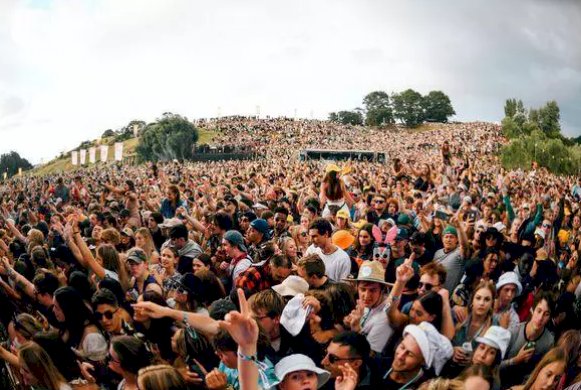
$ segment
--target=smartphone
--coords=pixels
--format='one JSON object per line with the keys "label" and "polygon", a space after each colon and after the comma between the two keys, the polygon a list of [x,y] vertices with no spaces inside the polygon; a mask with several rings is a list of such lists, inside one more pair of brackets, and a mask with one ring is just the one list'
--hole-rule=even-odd
{"label": "smartphone", "polygon": [[526,344],[525,349],[525,350],[534,349],[536,345],[536,342],[534,341],[530,341]]}
{"label": "smartphone", "polygon": [[465,342],[462,344],[462,348],[467,355],[472,354],[473,351],[472,344],[471,342]]}
{"label": "smartphone", "polygon": [[447,213],[440,211],[436,211],[435,216],[437,218],[444,221],[448,221],[450,217]]}

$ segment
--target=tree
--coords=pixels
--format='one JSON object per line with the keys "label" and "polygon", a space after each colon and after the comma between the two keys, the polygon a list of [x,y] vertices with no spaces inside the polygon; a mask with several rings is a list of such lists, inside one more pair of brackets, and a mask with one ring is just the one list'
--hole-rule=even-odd
{"label": "tree", "polygon": [[363,123],[363,117],[361,113],[360,112],[352,111],[340,111],[337,113],[338,121],[339,122],[345,125],[362,125]]}
{"label": "tree", "polygon": [[558,138],[560,134],[561,130],[560,123],[560,110],[557,102],[553,100],[548,102],[544,106],[539,109],[539,121],[538,123],[540,128],[548,137],[553,138]]}
{"label": "tree", "polygon": [[382,91],[375,91],[366,95],[363,100],[363,104],[366,109],[366,117],[365,124],[372,126],[379,126],[385,124],[393,123],[393,113],[390,104],[390,99],[388,94]]}
{"label": "tree", "polygon": [[422,123],[424,119],[424,111],[422,105],[423,98],[421,94],[411,89],[408,89],[398,94],[394,94],[392,97],[393,114],[394,118],[402,122],[407,126],[412,127],[416,126]]}
{"label": "tree", "polygon": [[453,108],[449,97],[441,91],[431,91],[428,95],[424,96],[422,101],[422,105],[424,112],[424,120],[431,122],[447,122],[449,117],[456,114]]}
{"label": "tree", "polygon": [[198,130],[186,118],[176,114],[169,113],[165,113],[156,122],[148,124],[143,130],[136,150],[139,158],[143,161],[165,161],[175,159],[183,160],[191,158],[193,153],[193,147],[198,139]]}
{"label": "tree", "polygon": [[329,115],[328,120],[332,122],[337,122],[339,121],[338,116],[339,115],[335,112],[330,112]]}
{"label": "tree", "polygon": [[8,177],[10,177],[18,173],[19,168],[22,168],[23,171],[29,170],[33,167],[28,160],[24,159],[15,151],[10,152],[5,154],[0,155],[0,170],[2,173],[6,172]]}
{"label": "tree", "polygon": [[114,136],[115,134],[115,132],[111,129],[106,130],[102,135],[101,138],[105,138]]}

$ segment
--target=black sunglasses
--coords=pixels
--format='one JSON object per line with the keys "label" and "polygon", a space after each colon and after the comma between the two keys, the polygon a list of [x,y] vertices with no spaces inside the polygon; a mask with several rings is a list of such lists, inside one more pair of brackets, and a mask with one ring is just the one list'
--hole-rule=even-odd
{"label": "black sunglasses", "polygon": [[97,311],[94,314],[94,315],[97,320],[97,321],[101,321],[103,317],[104,317],[109,320],[113,319],[114,315],[118,310],[117,308],[115,311],[110,311],[108,310],[102,313],[101,313]]}
{"label": "black sunglasses", "polygon": [[438,287],[439,285],[436,286],[430,283],[427,283],[419,282],[418,286],[420,289],[423,288],[427,291],[429,291],[433,289],[434,287]]}
{"label": "black sunglasses", "polygon": [[375,258],[379,258],[381,257],[385,259],[386,259],[390,256],[388,255],[390,254],[386,253],[379,254],[378,253],[374,255]]}
{"label": "black sunglasses", "polygon": [[333,364],[339,361],[351,361],[361,359],[360,357],[346,358],[341,358],[333,354],[327,353],[327,357],[330,363]]}

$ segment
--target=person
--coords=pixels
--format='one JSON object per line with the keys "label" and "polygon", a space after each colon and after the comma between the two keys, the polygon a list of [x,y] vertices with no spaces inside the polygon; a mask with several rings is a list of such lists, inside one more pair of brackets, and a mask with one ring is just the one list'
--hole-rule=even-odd
{"label": "person", "polygon": [[306,255],[315,254],[319,255],[325,264],[326,274],[332,281],[339,281],[348,277],[351,272],[351,262],[347,253],[332,243],[332,226],[326,219],[318,218],[313,221],[309,227],[309,235],[312,241],[312,245],[306,251]]}
{"label": "person", "polygon": [[187,227],[181,223],[171,228],[169,235],[169,239],[162,246],[162,250],[168,246],[173,246],[178,251],[179,259],[177,269],[179,273],[191,272],[193,259],[194,259],[203,253],[202,249],[199,244],[189,238],[189,233]]}
{"label": "person", "polygon": [[131,289],[127,291],[127,300],[131,302],[136,302],[137,297],[147,291],[152,291],[162,295],[162,289],[155,277],[151,274],[147,265],[147,259],[144,251],[138,248],[134,248],[127,254],[127,263],[129,267],[132,278],[130,283]]}
{"label": "person", "polygon": [[553,389],[558,383],[561,376],[564,372],[566,368],[567,356],[563,349],[556,347],[547,352],[535,367],[526,381],[523,385],[510,387],[511,390],[530,390]]}
{"label": "person", "polygon": [[103,288],[94,293],[92,300],[92,305],[95,317],[99,324],[109,337],[123,334],[125,332],[131,327],[132,319],[129,313],[119,305],[116,297],[109,289]]}
{"label": "person", "polygon": [[145,228],[139,228],[135,233],[135,246],[139,248],[144,250],[145,253],[151,264],[155,264],[159,263],[160,255],[156,249],[154,241],[149,229]]}
{"label": "person", "polygon": [[186,382],[176,369],[168,365],[163,364],[159,365],[153,365],[140,369],[138,373],[137,384],[137,388],[140,390],[180,390],[188,388]]}
{"label": "person", "polygon": [[373,250],[375,246],[375,239],[373,235],[373,224],[367,223],[360,228],[357,233],[355,242],[348,252],[349,256],[356,261],[359,266],[363,261],[373,260]]}
{"label": "person", "polygon": [[545,354],[551,349],[554,344],[554,336],[547,326],[554,311],[555,303],[552,294],[541,291],[535,295],[530,320],[520,323],[518,327],[511,332],[511,338],[505,360],[501,364],[501,383],[508,386],[515,385],[520,378],[526,377]]}
{"label": "person", "polygon": [[45,350],[36,343],[30,341],[25,344],[19,349],[18,356],[18,360],[20,368],[20,372],[24,380],[25,385],[35,388],[50,390],[72,390],[72,388],[66,381],[62,375],[55,366],[51,357]]}
{"label": "person", "polygon": [[326,274],[325,264],[318,254],[313,254],[312,255],[308,255],[300,259],[297,265],[297,274],[305,280],[309,284],[309,288],[313,290],[325,290],[334,283]]}
{"label": "person", "polygon": [[232,283],[232,289],[236,284],[238,279],[244,271],[245,271],[252,266],[254,260],[249,257],[244,241],[244,239],[241,233],[235,230],[230,230],[224,234],[222,241],[222,246],[226,255],[230,262],[225,262],[221,264],[222,269],[226,269],[229,279]]}
{"label": "person", "polygon": [[138,386],[137,379],[139,370],[150,365],[153,361],[153,357],[146,347],[144,342],[135,337],[129,336],[118,336],[112,339],[107,358],[109,369],[119,375],[123,378],[118,387],[119,390],[137,390]]}
{"label": "person", "polygon": [[245,235],[247,242],[248,240],[249,245],[247,246],[248,252],[251,258],[256,259],[258,256],[258,254],[269,241],[270,241],[269,228],[267,221],[263,219],[259,218],[252,221]]}
{"label": "person", "polygon": [[341,170],[336,164],[328,164],[325,170],[325,175],[321,184],[319,194],[319,201],[324,207],[321,217],[325,218],[331,215],[335,216],[338,210],[345,210],[348,214],[350,206],[353,204],[353,200],[350,194],[346,189],[345,184],[341,177]]}
{"label": "person", "polygon": [[479,365],[473,364],[465,369],[456,379],[462,382],[464,386],[464,390],[489,390],[493,388],[494,384],[494,374],[493,370],[489,367],[484,365]]}
{"label": "person", "polygon": [[181,195],[178,186],[172,184],[167,187],[166,198],[162,200],[159,209],[160,214],[166,219],[174,218],[176,216],[176,212],[178,208],[182,207],[187,209],[187,203],[185,200],[181,199]]}
{"label": "person", "polygon": [[[161,261],[159,265],[153,265],[151,268],[151,272],[156,280],[157,284],[163,287],[164,296],[168,299],[174,298],[170,291],[174,290],[180,280],[182,275],[176,269],[179,259],[179,255],[177,250],[175,247],[167,246],[161,252]],[[194,270],[195,266],[193,266]]]}
{"label": "person", "polygon": [[79,356],[95,362],[101,361],[105,358],[107,350],[107,342],[101,333],[94,315],[75,289],[69,286],[60,288],[54,293],[53,310],[56,318],[59,322],[60,335],[64,342],[74,349]]}
{"label": "person", "polygon": [[518,314],[515,310],[512,301],[522,293],[522,286],[516,273],[511,271],[512,272],[506,272],[500,276],[496,285],[497,297],[495,301],[495,315],[500,323],[502,315],[508,315],[509,320],[508,327],[510,331],[516,330],[520,321]]}
{"label": "person", "polygon": [[403,338],[396,349],[395,354],[387,371],[383,377],[382,382],[383,387],[391,389],[416,389],[430,377],[426,370],[433,368],[435,374],[439,375],[444,365],[453,355],[453,350],[452,345],[449,340],[440,334],[430,323],[423,322],[419,325],[409,325],[404,328],[403,334]]}
{"label": "person", "polygon": [[373,352],[380,354],[394,332],[385,313],[386,307],[386,284],[384,280],[384,271],[380,263],[376,261],[367,261],[362,263],[356,281],[359,299],[356,307],[344,320],[345,326],[354,331],[365,335]]}

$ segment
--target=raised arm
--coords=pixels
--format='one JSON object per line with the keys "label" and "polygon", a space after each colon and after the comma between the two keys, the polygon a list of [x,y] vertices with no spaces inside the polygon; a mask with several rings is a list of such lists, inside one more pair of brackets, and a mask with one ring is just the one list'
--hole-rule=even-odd
{"label": "raised arm", "polygon": [[190,326],[199,331],[212,336],[216,335],[219,330],[219,322],[206,315],[196,313],[181,311],[158,305],[152,302],[144,301],[133,305],[134,309],[151,318],[170,318],[177,322],[187,322]]}
{"label": "raised arm", "polygon": [[7,258],[3,257],[0,261],[0,273],[4,274],[14,281],[15,285],[20,287],[26,294],[34,300],[36,300],[36,290],[34,284],[28,280],[23,276],[16,271],[15,271]]}
{"label": "raised arm", "polygon": [[399,309],[399,302],[405,285],[414,275],[414,270],[412,266],[415,255],[413,252],[412,255],[401,264],[396,270],[396,281],[387,299],[390,304],[387,314],[390,324],[398,328],[401,328],[409,323],[409,316],[403,313]]}

